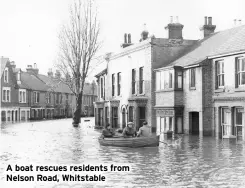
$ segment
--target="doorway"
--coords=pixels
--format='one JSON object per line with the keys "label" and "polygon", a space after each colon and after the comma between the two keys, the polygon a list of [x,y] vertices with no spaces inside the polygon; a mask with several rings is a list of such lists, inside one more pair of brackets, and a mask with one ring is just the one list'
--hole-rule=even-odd
{"label": "doorway", "polygon": [[190,112],[191,129],[191,133],[194,135],[199,135],[199,112]]}
{"label": "doorway", "polygon": [[122,113],[122,128],[125,128],[126,126],[126,113],[125,108],[123,108]]}
{"label": "doorway", "polygon": [[146,113],[145,112],[146,108],[144,107],[139,107],[139,122],[138,129],[143,126],[143,122],[145,121],[145,117]]}
{"label": "doorway", "polygon": [[103,126],[103,108],[99,108],[98,111],[99,109],[98,113],[99,111],[98,117],[99,115],[99,123],[98,121],[99,125],[99,126]]}

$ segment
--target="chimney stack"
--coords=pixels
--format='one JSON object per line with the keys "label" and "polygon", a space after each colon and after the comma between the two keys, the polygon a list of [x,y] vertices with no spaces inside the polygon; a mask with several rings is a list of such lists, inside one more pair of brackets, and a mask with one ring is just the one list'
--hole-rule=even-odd
{"label": "chimney stack", "polygon": [[53,77],[53,73],[51,68],[50,68],[47,74],[48,74],[49,77]]}
{"label": "chimney stack", "polygon": [[39,68],[38,70],[37,65],[38,64],[34,63],[34,67],[31,66],[33,65],[27,65],[26,71],[29,73],[34,74],[38,74],[39,72]]}
{"label": "chimney stack", "polygon": [[15,61],[11,61],[13,62],[10,62],[10,65],[13,67],[11,68],[16,68],[16,66]]}
{"label": "chimney stack", "polygon": [[124,43],[120,46],[123,48],[125,48],[131,45],[132,45],[131,40],[131,34],[126,34],[125,32],[124,37]]}
{"label": "chimney stack", "polygon": [[56,70],[55,77],[56,79],[60,79],[61,78],[61,74],[59,70]]}
{"label": "chimney stack", "polygon": [[204,19],[204,24],[200,29],[203,33],[203,37],[205,38],[209,36],[213,33],[214,33],[214,31],[216,27],[216,25],[213,25],[212,22],[212,17],[209,17],[205,16]]}
{"label": "chimney stack", "polygon": [[168,32],[168,38],[171,39],[183,39],[182,32],[184,25],[180,24],[178,20],[178,16],[176,16],[176,19],[174,24],[173,21],[173,16],[170,17],[170,22],[165,28]]}
{"label": "chimney stack", "polygon": [[146,24],[144,24],[144,28],[141,34],[141,37],[140,42],[146,40],[148,38],[149,32],[147,31]]}

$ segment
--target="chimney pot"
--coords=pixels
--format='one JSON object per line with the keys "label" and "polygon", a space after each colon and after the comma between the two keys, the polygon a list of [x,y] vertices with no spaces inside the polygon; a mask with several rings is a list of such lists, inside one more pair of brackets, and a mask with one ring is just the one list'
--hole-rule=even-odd
{"label": "chimney pot", "polygon": [[207,16],[205,16],[204,19],[204,25],[207,25]]}
{"label": "chimney pot", "polygon": [[124,37],[124,42],[126,45],[127,41],[127,34],[125,32]]}
{"label": "chimney pot", "polygon": [[212,25],[212,17],[208,17],[208,25]]}
{"label": "chimney pot", "polygon": [[176,16],[176,23],[179,23],[178,16]]}
{"label": "chimney pot", "polygon": [[239,23],[239,25],[242,25],[242,20],[240,18]]}
{"label": "chimney pot", "polygon": [[170,23],[173,23],[173,16],[171,16],[170,19]]}
{"label": "chimney pot", "polygon": [[131,44],[131,34],[128,34],[128,43]]}

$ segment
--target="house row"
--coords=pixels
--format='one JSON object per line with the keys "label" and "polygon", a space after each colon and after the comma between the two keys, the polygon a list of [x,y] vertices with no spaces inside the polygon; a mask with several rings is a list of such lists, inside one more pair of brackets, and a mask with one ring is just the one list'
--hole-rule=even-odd
{"label": "house row", "polygon": [[142,31],[139,43],[131,44],[131,34],[125,34],[121,50],[119,52],[107,54],[106,61],[107,67],[95,76],[98,83],[98,101],[95,103],[96,123],[99,127],[109,123],[114,127],[125,127],[127,122],[134,122],[137,130],[141,127],[144,120],[152,127],[152,131],[160,134],[169,130],[173,131],[178,134],[187,134],[210,135],[216,136],[220,138],[230,138],[245,139],[245,37],[245,25],[241,25],[223,31],[215,32],[216,26],[212,24],[212,17],[204,17],[204,24],[201,28],[203,38],[199,40],[191,40],[183,39],[182,33],[184,26],[178,22],[171,21],[166,27],[168,38],[158,38],[149,35],[148,31]]}
{"label": "house row", "polygon": [[[67,85],[62,82],[61,76],[58,70],[54,76],[51,69],[49,70],[48,75],[39,74],[39,70],[35,63],[34,66],[30,65],[26,68],[26,73],[19,68],[16,68],[15,62],[11,61],[7,58],[2,57],[1,60],[1,122],[18,121],[45,119],[71,117],[75,108],[75,95],[71,91]],[[93,84],[85,83],[83,102],[81,115],[92,116],[94,112],[93,103],[96,99],[96,88],[95,83]]]}

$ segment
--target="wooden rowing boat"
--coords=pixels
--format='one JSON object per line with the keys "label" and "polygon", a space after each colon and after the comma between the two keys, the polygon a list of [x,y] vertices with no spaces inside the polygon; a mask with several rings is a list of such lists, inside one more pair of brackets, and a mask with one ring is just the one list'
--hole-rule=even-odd
{"label": "wooden rowing boat", "polygon": [[127,138],[121,137],[103,138],[101,137],[98,139],[100,144],[104,146],[108,146],[125,147],[130,147],[134,148],[141,147],[155,147],[159,146],[159,136],[152,136],[150,137],[137,137]]}

